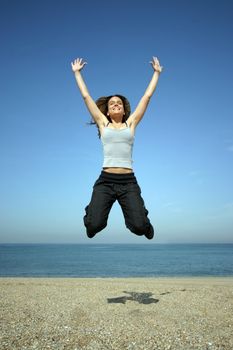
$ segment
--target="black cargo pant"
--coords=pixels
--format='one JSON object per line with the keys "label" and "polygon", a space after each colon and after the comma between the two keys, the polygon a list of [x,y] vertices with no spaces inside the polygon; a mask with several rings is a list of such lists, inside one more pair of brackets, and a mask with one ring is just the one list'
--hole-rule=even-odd
{"label": "black cargo pant", "polygon": [[86,226],[87,236],[90,238],[94,237],[96,233],[100,231],[106,227],[109,213],[113,203],[117,200],[121,207],[124,216],[126,227],[135,234],[141,236],[154,229],[147,216],[149,211],[145,207],[143,199],[141,196],[141,190],[133,173],[127,174],[115,174],[102,171],[99,177],[96,181],[93,187],[93,191],[90,203],[85,209],[86,213],[84,217],[84,225]]}

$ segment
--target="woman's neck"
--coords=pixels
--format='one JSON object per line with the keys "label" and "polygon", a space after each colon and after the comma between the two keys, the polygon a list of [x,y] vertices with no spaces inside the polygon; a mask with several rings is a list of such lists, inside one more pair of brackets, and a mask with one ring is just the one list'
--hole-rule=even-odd
{"label": "woman's neck", "polygon": [[112,120],[108,125],[111,124],[110,127],[117,129],[121,129],[122,127],[126,125],[127,127],[127,123],[125,122],[121,122],[123,121],[117,122]]}

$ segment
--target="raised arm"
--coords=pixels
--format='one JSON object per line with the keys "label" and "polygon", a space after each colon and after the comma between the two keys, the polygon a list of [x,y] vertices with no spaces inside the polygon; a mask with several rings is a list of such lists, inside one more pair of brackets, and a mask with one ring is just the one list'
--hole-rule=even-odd
{"label": "raised arm", "polygon": [[152,61],[150,62],[153,68],[154,72],[154,73],[150,82],[143,96],[140,101],[135,110],[128,119],[127,121],[129,125],[133,125],[135,128],[142,118],[146,110],[150,100],[156,88],[160,74],[162,71],[163,67],[161,66],[157,57],[153,57]]}
{"label": "raised arm", "polygon": [[75,76],[77,84],[80,90],[82,96],[87,107],[89,111],[96,123],[100,126],[105,123],[106,123],[107,119],[104,114],[100,111],[95,102],[90,95],[86,85],[81,74],[81,71],[83,68],[87,63],[88,62],[84,62],[82,58],[78,58],[71,62],[71,66]]}

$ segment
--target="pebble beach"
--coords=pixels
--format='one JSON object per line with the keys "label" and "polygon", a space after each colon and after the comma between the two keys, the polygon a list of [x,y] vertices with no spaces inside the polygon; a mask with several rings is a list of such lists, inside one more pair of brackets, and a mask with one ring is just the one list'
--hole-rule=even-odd
{"label": "pebble beach", "polygon": [[167,278],[0,278],[0,350],[12,350],[16,349],[25,350],[37,349],[98,350],[112,349],[117,350],[157,350],[222,349],[233,350],[233,277],[220,278],[216,277],[200,278]]}

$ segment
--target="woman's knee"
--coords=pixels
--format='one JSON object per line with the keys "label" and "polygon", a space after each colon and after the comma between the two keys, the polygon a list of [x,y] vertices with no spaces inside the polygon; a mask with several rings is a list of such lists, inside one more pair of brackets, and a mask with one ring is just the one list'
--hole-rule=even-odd
{"label": "woman's knee", "polygon": [[93,238],[97,233],[101,231],[106,227],[106,223],[96,223],[90,222],[86,224],[85,223],[87,236],[90,238]]}
{"label": "woman's knee", "polygon": [[143,219],[142,221],[138,221],[127,223],[127,225],[126,225],[129,230],[137,235],[141,236],[146,234],[148,230],[148,223],[146,223]]}
{"label": "woman's knee", "polygon": [[96,233],[97,233],[104,229],[107,225],[107,224],[106,220],[101,219],[101,217],[94,217],[89,213],[88,206],[85,208],[86,214],[83,219],[84,220],[84,224],[86,228],[87,236],[90,238],[94,237]]}
{"label": "woman's knee", "polygon": [[125,219],[126,225],[129,230],[137,235],[146,235],[151,225],[150,221],[148,217],[148,210],[144,207],[142,213],[138,213],[138,215],[136,216],[134,215],[130,217],[126,217]]}

